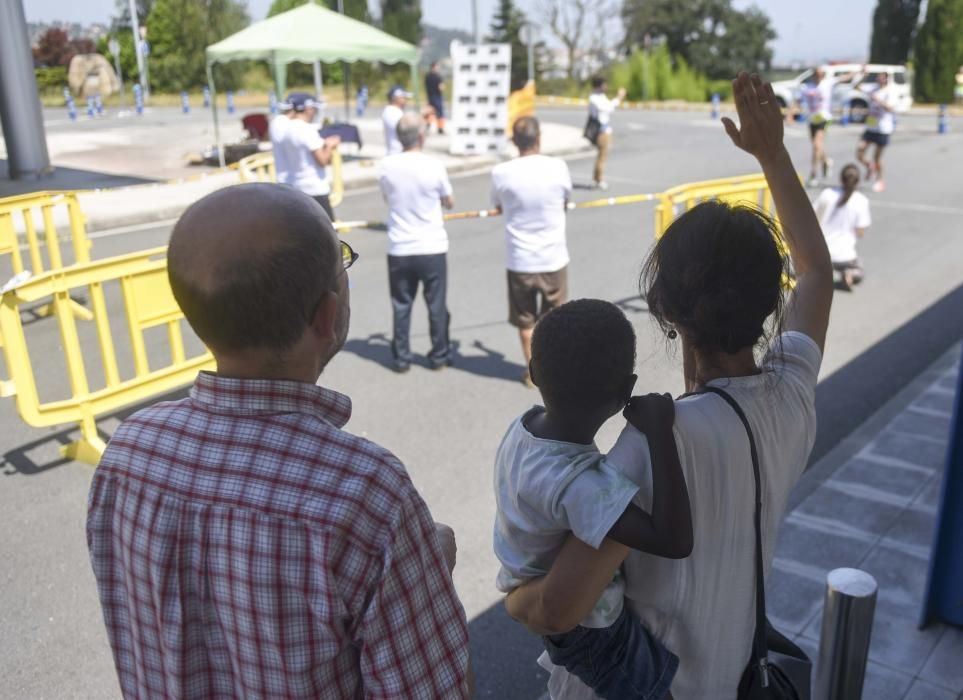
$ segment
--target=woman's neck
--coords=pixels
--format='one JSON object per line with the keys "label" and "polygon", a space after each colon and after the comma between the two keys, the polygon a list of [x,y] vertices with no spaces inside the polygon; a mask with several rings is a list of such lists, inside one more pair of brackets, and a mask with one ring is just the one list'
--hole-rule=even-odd
{"label": "woman's neck", "polygon": [[717,379],[757,375],[761,372],[756,363],[752,346],[740,349],[736,354],[718,352],[685,351],[684,368],[687,392],[695,390],[712,380]]}

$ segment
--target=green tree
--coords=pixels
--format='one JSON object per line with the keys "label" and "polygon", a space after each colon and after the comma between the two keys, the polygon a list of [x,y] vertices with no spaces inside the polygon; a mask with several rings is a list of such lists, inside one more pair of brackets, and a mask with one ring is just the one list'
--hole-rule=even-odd
{"label": "green tree", "polygon": [[[152,84],[156,90],[174,92],[206,85],[205,54],[206,47],[242,29],[249,21],[245,6],[236,0],[156,0],[147,21],[148,35],[151,45],[149,70]],[[244,66],[235,62],[218,66],[216,79],[219,86],[225,89],[233,89],[239,85]]]}
{"label": "green tree", "polygon": [[[522,29],[528,22],[524,12],[517,8],[512,0],[499,0],[498,4],[490,24],[488,42],[510,44],[512,52],[510,89],[514,91],[524,86],[528,79],[528,48],[522,39]],[[544,68],[546,49],[544,42],[539,41],[533,48],[534,70],[535,78],[539,78]]]}
{"label": "green tree", "polygon": [[963,61],[963,0],[928,0],[926,21],[920,29],[916,38],[914,68],[916,98],[921,101],[945,104],[953,102],[955,77]]}
{"label": "green tree", "polygon": [[908,59],[919,15],[922,0],[879,0],[873,15],[873,30],[870,49],[870,62],[888,64],[904,64]]}
{"label": "green tree", "polygon": [[421,21],[422,16],[420,0],[381,0],[381,14],[382,28],[388,33],[412,44],[419,45],[422,36]]}
{"label": "green tree", "polygon": [[625,0],[622,11],[625,28],[625,46],[629,48],[647,45],[654,39],[663,38],[671,56],[683,58],[694,70],[713,79],[731,78],[740,70],[763,72],[769,69],[773,53],[767,44],[777,36],[766,13],[754,5],[743,11],[735,10],[731,0]]}

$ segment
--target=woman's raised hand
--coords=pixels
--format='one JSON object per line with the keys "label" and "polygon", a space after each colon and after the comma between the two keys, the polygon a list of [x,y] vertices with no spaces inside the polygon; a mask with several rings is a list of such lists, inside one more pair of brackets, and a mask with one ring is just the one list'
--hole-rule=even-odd
{"label": "woman's raised hand", "polygon": [[783,150],[784,119],[771,85],[762,81],[758,75],[742,72],[733,82],[733,94],[740,122],[738,128],[731,119],[723,117],[722,121],[727,133],[735,145],[760,160],[768,160],[781,154]]}

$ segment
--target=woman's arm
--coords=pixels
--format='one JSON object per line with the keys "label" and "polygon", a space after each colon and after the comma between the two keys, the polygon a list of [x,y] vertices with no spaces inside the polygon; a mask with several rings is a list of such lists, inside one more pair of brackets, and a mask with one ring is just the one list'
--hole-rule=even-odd
{"label": "woman's arm", "polygon": [[507,595],[505,605],[510,617],[526,625],[533,632],[540,635],[562,634],[576,627],[594,608],[604,590],[609,584],[630,549],[612,540],[605,538],[597,551],[573,535],[569,535],[547,575],[529,581]]}
{"label": "woman's arm", "polygon": [[740,122],[739,128],[728,118],[723,119],[725,129],[735,145],[754,156],[760,163],[773,196],[796,274],[796,289],[786,310],[785,329],[801,331],[814,340],[822,351],[824,346],[833,295],[833,272],[827,247],[818,221],[783,143],[783,122],[778,104],[770,84],[764,84],[758,76],[741,73],[733,83],[735,100]]}

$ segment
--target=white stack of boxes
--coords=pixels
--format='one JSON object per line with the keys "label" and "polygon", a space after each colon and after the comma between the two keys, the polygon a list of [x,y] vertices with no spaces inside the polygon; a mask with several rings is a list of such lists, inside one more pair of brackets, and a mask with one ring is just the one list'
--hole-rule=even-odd
{"label": "white stack of boxes", "polygon": [[507,146],[508,99],[510,90],[511,44],[494,44],[468,45],[453,41],[450,48],[453,71],[453,85],[450,152],[456,155],[466,155],[488,153],[501,153]]}

